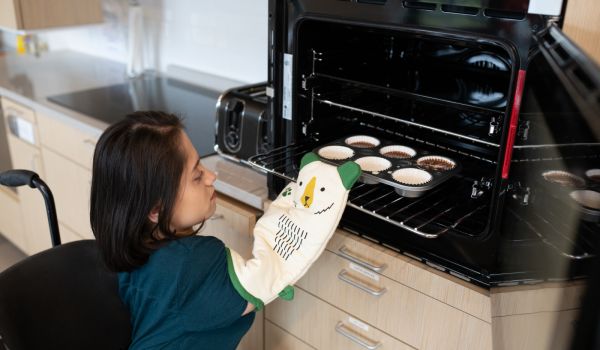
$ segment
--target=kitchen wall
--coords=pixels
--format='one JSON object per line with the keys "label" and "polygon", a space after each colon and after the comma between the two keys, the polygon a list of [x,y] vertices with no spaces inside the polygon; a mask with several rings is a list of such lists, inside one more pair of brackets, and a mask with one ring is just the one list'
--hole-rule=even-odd
{"label": "kitchen wall", "polygon": [[[248,83],[257,82],[267,79],[267,38],[268,0],[140,0],[144,15],[144,26],[143,39],[145,68],[165,71],[168,65],[177,65]],[[128,0],[103,0],[105,23],[101,25],[55,30],[41,34],[42,39],[47,41],[51,50],[70,49],[123,62],[127,62],[128,28]]]}

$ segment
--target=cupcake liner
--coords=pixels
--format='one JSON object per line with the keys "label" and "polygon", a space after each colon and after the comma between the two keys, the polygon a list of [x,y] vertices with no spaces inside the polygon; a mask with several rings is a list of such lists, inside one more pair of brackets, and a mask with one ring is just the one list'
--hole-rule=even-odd
{"label": "cupcake liner", "polygon": [[399,145],[390,145],[380,149],[380,154],[390,158],[401,159],[405,159],[414,157],[416,155],[416,151],[410,147]]}
{"label": "cupcake liner", "polygon": [[426,156],[418,159],[416,164],[421,167],[430,171],[446,171],[454,169],[456,166],[456,162],[448,158],[440,156]]}
{"label": "cupcake liner", "polygon": [[585,180],[582,178],[569,172],[557,170],[547,171],[541,174],[545,180],[555,184],[557,184],[563,187],[568,187],[577,188],[585,186]]}
{"label": "cupcake liner", "polygon": [[377,138],[369,136],[363,135],[355,135],[357,136],[353,136],[346,138],[345,143],[353,147],[360,148],[371,148],[379,146],[380,142]]}
{"label": "cupcake liner", "polygon": [[364,157],[356,159],[355,162],[360,166],[362,170],[366,172],[377,173],[385,170],[391,167],[391,162],[384,158],[380,157],[368,156],[369,157]]}
{"label": "cupcake liner", "polygon": [[416,186],[424,184],[432,180],[432,175],[427,171],[415,168],[403,168],[397,170],[392,173],[392,178],[396,181],[403,184]]}
{"label": "cupcake liner", "polygon": [[334,160],[341,160],[348,159],[354,156],[355,152],[351,148],[343,146],[337,146],[327,146],[322,148],[318,150],[318,155],[324,158]]}
{"label": "cupcake liner", "polygon": [[595,191],[587,190],[578,190],[570,192],[570,197],[574,200],[579,204],[585,207],[596,210],[600,210],[600,193]]}
{"label": "cupcake liner", "polygon": [[585,172],[586,177],[595,182],[600,182],[600,169],[590,169]]}

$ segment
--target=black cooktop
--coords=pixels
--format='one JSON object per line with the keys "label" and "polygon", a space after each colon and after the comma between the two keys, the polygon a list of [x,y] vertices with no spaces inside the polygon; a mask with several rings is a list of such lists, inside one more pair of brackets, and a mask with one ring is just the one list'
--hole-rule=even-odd
{"label": "black cooktop", "polygon": [[130,80],[125,83],[48,97],[49,100],[60,105],[111,124],[120,120],[129,113],[140,110],[159,110],[175,114],[183,118],[187,132],[201,157],[213,153],[216,104],[219,95],[218,91],[210,90],[170,78],[153,76],[143,76]]}

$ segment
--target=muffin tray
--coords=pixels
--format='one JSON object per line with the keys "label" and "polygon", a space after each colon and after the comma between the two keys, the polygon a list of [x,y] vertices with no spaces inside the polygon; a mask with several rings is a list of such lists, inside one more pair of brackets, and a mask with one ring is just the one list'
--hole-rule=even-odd
{"label": "muffin tray", "polygon": [[416,147],[401,144],[384,139],[363,135],[355,135],[342,138],[318,147],[312,150],[325,162],[336,165],[340,165],[349,160],[357,162],[363,171],[359,181],[369,184],[382,183],[394,187],[395,191],[402,196],[412,198],[421,196],[431,189],[447,180],[460,171],[461,166],[456,160],[437,153],[432,153]]}
{"label": "muffin tray", "polygon": [[567,202],[572,206],[577,206],[581,214],[581,218],[586,221],[595,222],[600,221],[600,169],[587,169],[584,173],[578,174],[563,170],[547,170],[541,173],[541,178],[546,187],[551,186],[558,190],[560,199]]}

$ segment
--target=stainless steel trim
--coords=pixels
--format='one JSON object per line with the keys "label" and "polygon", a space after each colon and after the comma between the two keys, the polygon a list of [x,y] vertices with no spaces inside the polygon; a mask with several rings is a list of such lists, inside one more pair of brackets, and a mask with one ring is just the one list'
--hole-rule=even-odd
{"label": "stainless steel trim", "polygon": [[341,246],[338,250],[341,256],[345,258],[362,266],[372,270],[379,273],[383,271],[387,266],[388,265],[384,263],[379,265],[374,265],[365,261],[360,259],[357,257],[351,254],[345,245]]}
{"label": "stainless steel trim", "polygon": [[348,271],[344,269],[342,269],[342,271],[338,274],[338,278],[343,281],[355,287],[364,291],[373,296],[378,297],[379,297],[385,293],[388,290],[384,287],[378,290],[374,290],[354,280],[349,277]]}
{"label": "stainless steel trim", "polygon": [[339,321],[335,327],[336,332],[349,339],[359,345],[365,348],[370,350],[374,350],[380,347],[382,343],[378,341],[371,341],[371,340],[361,336],[350,330],[346,327],[342,321]]}

